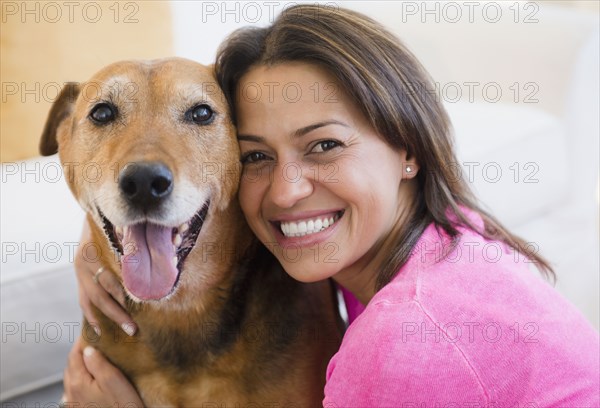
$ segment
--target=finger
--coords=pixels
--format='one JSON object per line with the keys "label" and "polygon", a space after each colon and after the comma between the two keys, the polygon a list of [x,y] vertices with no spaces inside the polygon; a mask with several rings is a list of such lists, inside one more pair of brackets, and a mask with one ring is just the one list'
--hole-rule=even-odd
{"label": "finger", "polygon": [[[80,304],[86,318],[93,327],[98,328],[98,320],[95,316],[93,310],[92,305],[99,309],[104,315],[121,326],[126,333],[131,336],[136,333],[137,327],[131,317],[111,295],[105,289],[105,282],[111,282],[106,285],[118,285],[120,289],[120,284],[115,276],[110,270],[106,270],[99,275],[98,280],[98,284],[93,281],[93,274],[89,274],[89,266],[84,262],[77,269],[78,278],[80,285]],[[121,291],[123,301],[124,303],[124,296]]]}
{"label": "finger", "polygon": [[92,377],[84,363],[81,345],[81,340],[78,338],[68,355],[67,366],[65,370],[64,377],[65,391],[69,391],[70,389],[75,388],[80,384],[87,384],[92,381]]}
{"label": "finger", "polygon": [[123,308],[126,307],[125,295],[123,287],[121,283],[112,271],[108,270],[98,276],[98,282]]}
{"label": "finger", "polygon": [[106,396],[104,392],[100,389],[97,382],[89,371],[84,362],[83,348],[83,343],[79,337],[69,355],[67,369],[65,370],[64,387],[64,400],[72,404],[87,406],[92,403],[96,406],[113,406],[114,396]]}
{"label": "finger", "polygon": [[83,355],[82,362],[86,368],[86,369],[94,379],[102,377],[103,371],[109,369],[114,368],[106,359],[101,352],[97,351],[94,347],[90,346],[86,346],[83,351]]}
{"label": "finger", "polygon": [[91,287],[92,282],[90,278],[93,274],[92,269],[95,264],[91,261],[86,261],[82,255],[81,250],[78,250],[74,263],[75,271],[78,283],[79,295],[79,304],[87,321],[94,327],[98,327],[98,320],[94,313],[92,306],[93,302],[91,295],[100,288]]}
{"label": "finger", "polygon": [[83,356],[84,364],[96,381],[98,387],[108,395],[118,396],[121,401],[131,402],[141,407],[142,405],[138,395],[133,386],[127,379],[123,373],[106,359],[101,352],[88,345],[83,351]]}
{"label": "finger", "polygon": [[[107,271],[100,275],[99,282],[110,295],[113,299],[117,301],[120,307],[118,307],[112,303],[107,303],[107,309],[112,309],[108,312],[115,315],[113,320],[118,322],[123,330],[130,336],[134,335],[137,330],[137,326],[136,325],[130,316],[125,310],[126,305],[125,294],[123,287],[121,283],[112,271]],[[109,314],[108,317],[112,317]]]}
{"label": "finger", "polygon": [[85,291],[81,285],[79,285],[79,303],[82,310],[85,318],[96,333],[99,337],[101,335],[99,321],[94,313],[91,302]]}
{"label": "finger", "polygon": [[119,324],[122,329],[130,336],[134,335],[137,330],[137,326],[129,315],[114,299],[107,291],[102,290],[102,293],[97,293],[94,303],[98,309],[111,320]]}

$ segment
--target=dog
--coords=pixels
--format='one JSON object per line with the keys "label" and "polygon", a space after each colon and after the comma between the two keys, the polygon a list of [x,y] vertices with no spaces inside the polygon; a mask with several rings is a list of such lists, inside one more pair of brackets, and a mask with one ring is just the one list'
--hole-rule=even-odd
{"label": "dog", "polygon": [[43,156],[58,153],[71,191],[86,212],[94,243],[100,248],[101,262],[117,274],[127,294],[127,309],[138,325],[138,333],[129,339],[118,326],[95,309],[99,319],[101,336],[95,336],[88,322],[83,321],[82,340],[101,350],[134,384],[146,406],[181,407],[199,406],[232,407],[309,407],[322,405],[326,365],[339,346],[343,330],[332,283],[303,284],[290,278],[251,233],[239,208],[237,193],[241,171],[237,141],[227,102],[216,81],[213,68],[177,57],[147,61],[123,61],[105,67],[84,84],[67,83],[52,105],[39,145]]}

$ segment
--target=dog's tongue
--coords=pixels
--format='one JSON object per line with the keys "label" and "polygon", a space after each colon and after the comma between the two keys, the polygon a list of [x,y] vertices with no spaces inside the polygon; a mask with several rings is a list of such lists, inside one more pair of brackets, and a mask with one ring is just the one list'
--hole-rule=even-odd
{"label": "dog's tongue", "polygon": [[172,242],[172,228],[160,226],[149,223],[142,223],[123,228],[123,246],[125,254],[122,258],[122,272],[125,287],[136,297],[143,300],[161,299],[170,293],[177,280],[178,272],[172,261],[175,256],[175,252]]}

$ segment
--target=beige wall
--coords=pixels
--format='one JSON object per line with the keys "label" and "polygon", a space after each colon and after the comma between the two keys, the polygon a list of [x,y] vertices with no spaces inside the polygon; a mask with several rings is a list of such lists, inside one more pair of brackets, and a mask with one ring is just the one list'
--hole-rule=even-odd
{"label": "beige wall", "polygon": [[600,1],[596,0],[545,0],[544,3],[569,7],[587,11],[594,13],[597,15],[600,11]]}
{"label": "beige wall", "polygon": [[2,87],[2,96],[0,118],[0,160],[4,162],[22,159],[38,155],[38,143],[47,113],[60,87],[67,81],[84,81],[103,66],[121,59],[142,59],[171,56],[173,51],[170,7],[167,1],[82,1],[66,2],[44,1],[4,1],[0,2],[2,14],[1,29],[1,52],[0,71]]}

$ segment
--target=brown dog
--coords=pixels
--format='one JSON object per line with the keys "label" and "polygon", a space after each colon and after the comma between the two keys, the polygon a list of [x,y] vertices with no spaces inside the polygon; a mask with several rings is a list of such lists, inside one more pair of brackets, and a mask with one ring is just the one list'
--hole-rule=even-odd
{"label": "brown dog", "polygon": [[239,209],[236,196],[240,173],[238,145],[225,99],[216,82],[212,69],[184,59],[175,58],[145,62],[120,62],[104,68],[85,84],[68,84],[52,106],[39,147],[43,155],[59,153],[70,188],[87,213],[94,240],[101,248],[102,263],[118,273],[128,296],[128,310],[140,328],[134,339],[126,338],[118,326],[102,315],[100,337],[93,336],[88,323],[84,324],[83,339],[98,348],[131,379],[148,406],[261,407],[298,407],[321,406],[326,364],[339,345],[342,333],[332,289],[328,283],[302,284],[291,279],[255,241]]}

